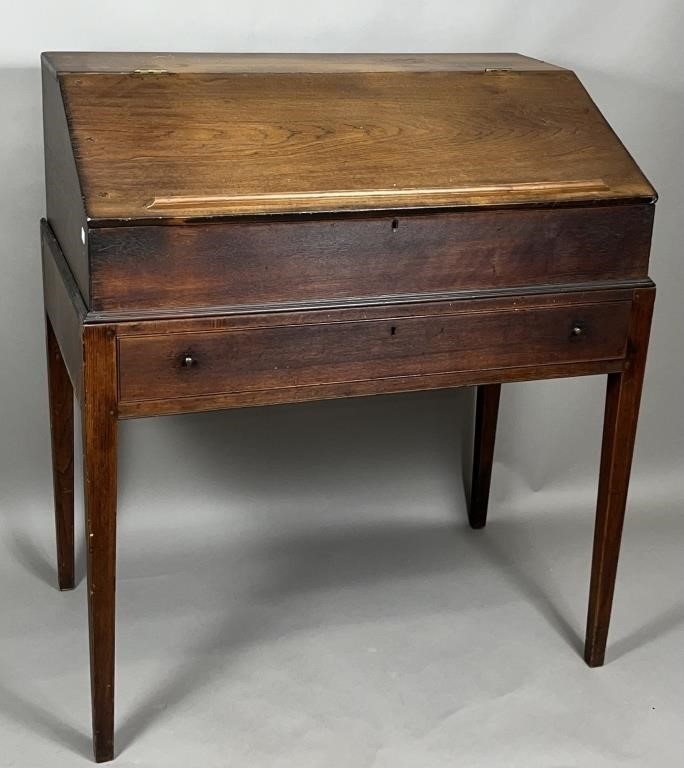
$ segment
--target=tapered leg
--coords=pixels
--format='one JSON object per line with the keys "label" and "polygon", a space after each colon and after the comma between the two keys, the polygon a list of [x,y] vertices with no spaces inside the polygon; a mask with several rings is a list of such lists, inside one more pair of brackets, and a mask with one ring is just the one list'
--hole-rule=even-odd
{"label": "tapered leg", "polygon": [[57,561],[58,583],[60,590],[73,589],[75,583],[74,566],[74,437],[73,388],[50,321],[46,315],[46,337],[51,438],[53,482],[57,548]]}
{"label": "tapered leg", "polygon": [[486,523],[497,422],[501,388],[501,384],[478,385],[477,393],[472,483],[468,514],[471,527],[475,529],[483,528]]}
{"label": "tapered leg", "polygon": [[83,435],[87,568],[93,733],[95,760],[101,762],[113,759],[114,697],[115,583],[117,470],[116,374],[113,331],[104,326],[86,326],[84,330]]}
{"label": "tapered leg", "polygon": [[655,290],[650,289],[636,292],[633,308],[627,359],[624,370],[608,376],[594,543],[585,650],[585,660],[590,667],[601,666],[604,660],[617,568],[642,387]]}

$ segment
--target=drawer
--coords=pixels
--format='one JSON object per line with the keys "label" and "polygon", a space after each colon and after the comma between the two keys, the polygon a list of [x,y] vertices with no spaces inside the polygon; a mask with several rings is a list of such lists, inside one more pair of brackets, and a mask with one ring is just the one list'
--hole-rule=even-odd
{"label": "drawer", "polygon": [[204,396],[225,393],[240,393],[405,377],[619,359],[624,356],[632,302],[626,300],[586,304],[514,308],[492,311],[448,312],[426,316],[404,316],[379,319],[329,322],[119,337],[119,385],[121,402]]}
{"label": "drawer", "polygon": [[477,211],[294,221],[238,222],[98,228],[90,231],[91,284],[91,310],[97,313],[188,312],[194,309],[247,307],[255,311],[270,305],[312,306],[371,301],[382,297],[414,301],[462,292],[544,285],[573,285],[646,279],[654,205],[622,205],[577,208]]}

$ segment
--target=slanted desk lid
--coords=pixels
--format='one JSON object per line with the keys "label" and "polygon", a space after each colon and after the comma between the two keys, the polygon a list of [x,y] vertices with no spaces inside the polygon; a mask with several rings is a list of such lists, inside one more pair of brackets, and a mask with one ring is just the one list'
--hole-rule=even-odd
{"label": "slanted desk lid", "polygon": [[652,199],[655,193],[572,72],[515,54],[376,55],[268,55],[44,53],[44,65],[59,81],[86,212],[93,226],[113,220],[142,221],[242,215],[533,204],[620,199]]}

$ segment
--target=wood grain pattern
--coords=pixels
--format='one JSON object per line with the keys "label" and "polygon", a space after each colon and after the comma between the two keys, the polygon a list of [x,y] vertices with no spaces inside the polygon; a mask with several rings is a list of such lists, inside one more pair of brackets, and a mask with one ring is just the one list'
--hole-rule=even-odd
{"label": "wood grain pattern", "polygon": [[209,225],[112,227],[91,230],[91,309],[104,318],[110,313],[217,307],[228,313],[238,307],[280,306],[315,301],[319,303],[383,298],[420,300],[421,295],[490,289],[640,279],[646,279],[654,205],[623,205],[552,210],[507,210],[281,222],[214,223]]}
{"label": "wood grain pattern", "polygon": [[608,377],[592,566],[585,650],[585,660],[590,667],[601,666],[604,662],[630,475],[655,294],[655,289],[635,292],[628,346],[628,355],[623,372],[612,374]]}
{"label": "wood grain pattern", "polygon": [[[630,302],[611,302],[602,304],[471,314],[444,314],[431,317],[294,325],[245,331],[185,333],[123,338],[119,339],[119,399],[124,402],[298,387],[415,375],[424,376],[469,370],[613,359],[623,357]],[[193,359],[189,365],[182,364],[186,355]],[[582,331],[577,337],[571,333],[576,326]]]}
{"label": "wood grain pattern", "polygon": [[338,307],[296,308],[285,311],[238,312],[222,315],[195,315],[171,317],[130,319],[116,324],[118,338],[185,333],[198,333],[225,330],[246,330],[260,328],[275,328],[284,325],[309,325],[369,320],[388,320],[394,318],[415,318],[439,316],[443,314],[460,314],[518,310],[548,307],[565,307],[608,302],[631,302],[635,288],[653,287],[652,281],[648,280],[631,287],[622,286],[597,288],[593,286],[573,287],[551,292],[546,287],[521,293],[516,289],[480,294],[468,294],[440,301],[432,300],[401,303],[378,303]]}
{"label": "wood grain pattern", "polygon": [[477,391],[472,482],[468,510],[469,524],[474,529],[481,529],[486,525],[496,433],[501,388],[500,384],[479,385]]}
{"label": "wood grain pattern", "polygon": [[603,664],[654,294],[647,270],[656,194],[572,72],[514,54],[359,55],[58,53],[42,55],[48,223],[41,224],[60,587],[73,586],[73,411],[70,380],[82,406],[89,623],[94,751],[98,762],[114,756],[114,678],[117,464],[117,419],[478,384],[471,526],[485,525],[501,383],[570,376],[609,374],[585,653],[589,665]]}
{"label": "wood grain pattern", "polygon": [[83,359],[82,342],[82,326],[86,319],[87,310],[72,274],[48,222],[41,220],[41,245],[43,276],[44,307],[57,341],[61,356],[67,369],[76,396],[81,400]]}
{"label": "wood grain pattern", "polygon": [[510,69],[517,71],[545,71],[562,69],[554,65],[515,53],[453,53],[375,54],[221,53],[70,52],[47,52],[42,55],[44,64],[54,72],[86,73],[91,72],[105,73],[162,72],[173,74],[187,73],[220,74],[226,73],[247,74],[256,72],[276,74],[302,73],[467,71],[482,71],[487,68]]}
{"label": "wood grain pattern", "polygon": [[87,304],[89,296],[89,266],[85,235],[88,228],[78,172],[72,148],[60,83],[54,75],[44,68],[42,74],[43,102],[43,120],[45,168],[46,208],[47,218]]}
{"label": "wood grain pattern", "polygon": [[470,194],[499,196],[503,193],[521,194],[528,193],[561,193],[576,192],[587,193],[608,190],[608,185],[601,179],[594,180],[493,184],[489,185],[438,187],[417,187],[401,189],[367,189],[228,195],[213,195],[156,197],[146,206],[153,211],[169,211],[181,214],[193,209],[203,210],[211,206],[240,206],[252,204],[278,204],[307,206],[311,202],[329,201],[335,203],[361,201],[365,204],[373,199],[386,203],[403,198],[420,200],[425,208],[434,200],[438,203],[445,196],[459,196]]}
{"label": "wood grain pattern", "polygon": [[88,326],[84,330],[84,389],[82,415],[88,598],[90,644],[93,733],[95,758],[99,762],[113,759],[114,709],[114,669],[117,471],[116,362],[115,329],[106,325]]}
{"label": "wood grain pattern", "polygon": [[52,458],[52,466],[56,529],[58,585],[60,590],[74,589],[75,581],[74,554],[74,429],[73,390],[50,319],[46,315],[46,341]]}
{"label": "wood grain pattern", "polygon": [[[653,199],[654,192],[572,72],[563,70],[523,71],[412,71],[408,69],[394,71],[201,73],[146,74],[59,72],[77,166],[91,227],[113,220],[132,222],[154,219],[169,222],[187,218],[332,211],[406,209],[546,203],[574,200]],[[171,210],[153,207],[163,198],[177,201]],[[598,180],[602,187],[585,188]]]}
{"label": "wood grain pattern", "polygon": [[587,362],[552,364],[514,368],[496,368],[480,371],[466,371],[443,374],[400,376],[378,380],[368,380],[331,384],[221,394],[158,400],[148,400],[119,403],[118,417],[123,419],[220,410],[226,409],[366,396],[421,391],[507,382],[519,382],[607,374],[622,371],[623,359]]}

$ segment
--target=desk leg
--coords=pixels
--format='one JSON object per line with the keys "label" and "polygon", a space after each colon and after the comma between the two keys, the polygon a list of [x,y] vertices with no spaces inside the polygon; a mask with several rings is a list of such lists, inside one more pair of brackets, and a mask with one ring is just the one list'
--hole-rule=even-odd
{"label": "desk leg", "polygon": [[115,577],[117,466],[116,371],[115,338],[113,330],[105,326],[86,326],[84,330],[83,435],[87,568],[93,732],[95,760],[101,762],[113,759],[114,693]]}
{"label": "desk leg", "polygon": [[47,357],[53,481],[57,548],[58,585],[60,590],[73,589],[75,584],[74,565],[74,436],[73,389],[61,352],[50,321],[46,314]]}
{"label": "desk leg", "polygon": [[610,374],[608,378],[592,565],[585,651],[585,660],[590,667],[602,666],[604,661],[623,525],[649,336],[655,289],[635,291],[626,363],[623,372]]}
{"label": "desk leg", "polygon": [[497,422],[501,388],[501,384],[491,384],[477,386],[476,419],[475,426],[473,468],[470,501],[468,511],[469,522],[472,528],[477,529],[483,528],[486,524]]}

